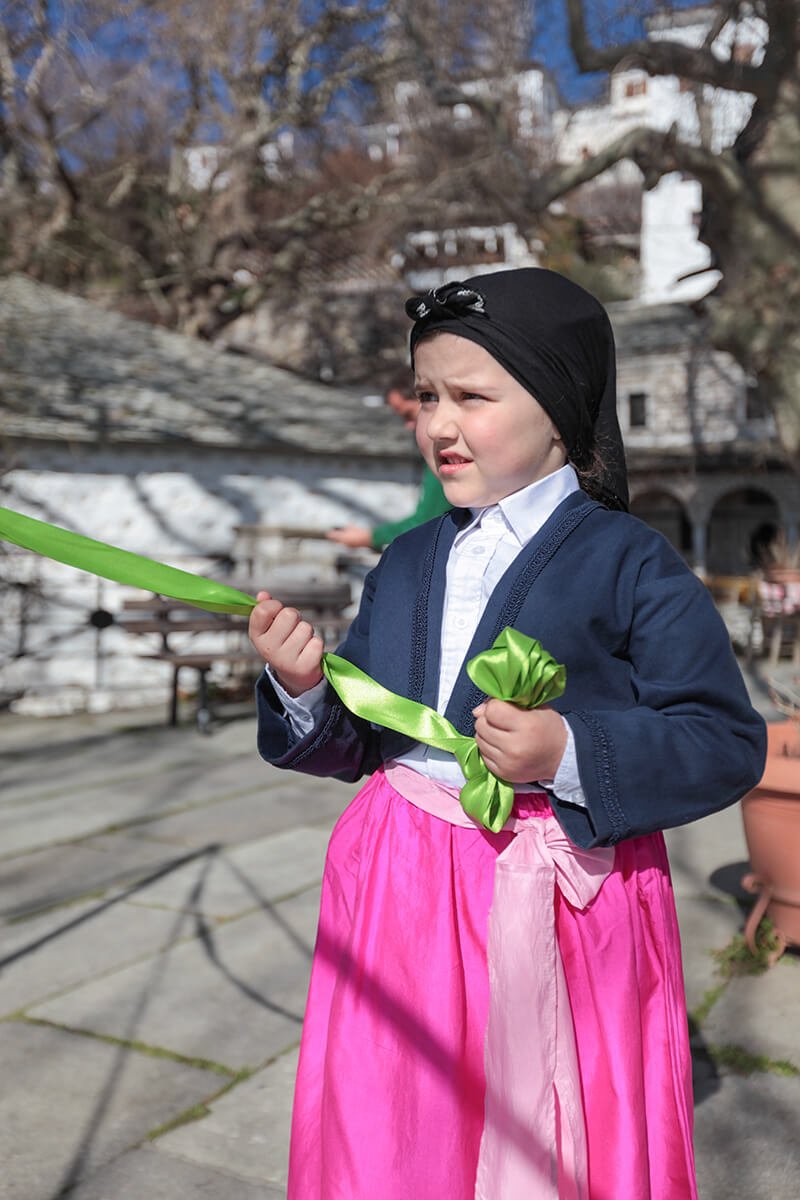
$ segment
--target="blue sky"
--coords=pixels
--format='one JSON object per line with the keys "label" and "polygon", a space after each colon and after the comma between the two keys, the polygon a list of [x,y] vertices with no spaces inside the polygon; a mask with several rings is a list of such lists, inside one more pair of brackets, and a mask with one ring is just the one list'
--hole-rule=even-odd
{"label": "blue sky", "polygon": [[[531,48],[532,57],[552,71],[565,99],[571,103],[591,100],[602,90],[606,74],[581,74],[577,69],[568,42],[565,0],[537,0],[535,21],[536,29]],[[638,3],[622,0],[584,0],[590,33],[598,44],[626,41],[643,35],[642,15],[658,10],[698,7],[697,0],[675,0],[670,4],[657,3],[652,0],[642,0]]]}

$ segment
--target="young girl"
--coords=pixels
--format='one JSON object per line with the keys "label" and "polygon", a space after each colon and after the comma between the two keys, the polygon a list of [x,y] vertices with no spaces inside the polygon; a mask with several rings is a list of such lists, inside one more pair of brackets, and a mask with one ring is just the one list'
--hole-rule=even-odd
{"label": "young girl", "polygon": [[[625,466],[615,409],[615,347],[606,311],[586,292],[553,272],[525,269],[474,277],[407,302],[419,402],[418,444],[454,510],[394,541],[366,582],[360,609],[339,653],[391,691],[433,707],[475,740],[490,771],[516,786],[513,814],[498,834],[472,822],[457,801],[463,777],[455,759],[350,714],[320,673],[322,646],[308,623],[261,592],[250,635],[269,666],[258,686],[259,753],[273,765],[349,780],[371,775],[336,826],[330,844],[295,1096],[289,1200],[689,1200],[694,1196],[690,1063],[676,916],[661,831],[732,804],[759,780],[765,753],[764,724],[750,706],[726,634],[705,589],[661,536],[627,514]],[[464,665],[508,626],[536,638],[567,669],[565,694],[546,708],[529,711],[479,693]]]}

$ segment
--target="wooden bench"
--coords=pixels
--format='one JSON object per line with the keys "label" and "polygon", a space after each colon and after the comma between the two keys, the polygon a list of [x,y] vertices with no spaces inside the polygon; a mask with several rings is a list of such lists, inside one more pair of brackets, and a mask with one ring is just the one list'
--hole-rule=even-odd
{"label": "wooden bench", "polygon": [[[157,595],[124,601],[121,615],[114,621],[118,627],[134,635],[158,634],[162,640],[160,650],[141,654],[143,658],[166,662],[173,668],[167,721],[172,726],[178,725],[179,678],[183,668],[195,670],[198,676],[197,726],[203,733],[209,730],[212,717],[209,701],[208,674],[215,665],[242,666],[253,665],[256,675],[262,661],[247,639],[248,618],[229,614],[208,613],[184,603]],[[352,599],[349,584],[341,582],[328,583],[311,582],[276,588],[274,593],[284,604],[296,608],[313,623],[328,648],[338,642],[349,622],[342,614]],[[176,633],[194,635],[204,633],[239,635],[226,639],[239,644],[200,651],[176,647],[171,640]],[[248,585],[235,583],[239,589],[252,594]]]}
{"label": "wooden bench", "polygon": [[[208,673],[215,664],[245,665],[249,662],[256,666],[259,660],[255,652],[246,641],[247,618],[228,614],[207,613],[193,606],[156,595],[128,600],[123,603],[122,612],[115,622],[118,628],[135,635],[158,634],[162,642],[159,651],[144,652],[141,657],[166,662],[172,666],[172,676],[168,715],[169,725],[178,725],[179,680],[182,668],[192,669],[198,673],[198,700],[196,714],[198,728],[205,732],[210,728],[211,714],[209,702]],[[175,634],[197,635],[206,633],[235,634],[236,648],[215,648],[199,652],[175,647],[173,640]]]}
{"label": "wooden bench", "polygon": [[142,657],[167,662],[172,665],[172,683],[169,707],[169,725],[178,726],[179,675],[183,667],[195,670],[198,674],[197,706],[195,715],[198,728],[201,732],[209,732],[212,716],[209,700],[208,673],[214,665],[221,663],[231,665],[253,665],[255,677],[263,667],[262,661],[254,649],[237,652],[185,653],[166,651],[150,654],[143,654]]}

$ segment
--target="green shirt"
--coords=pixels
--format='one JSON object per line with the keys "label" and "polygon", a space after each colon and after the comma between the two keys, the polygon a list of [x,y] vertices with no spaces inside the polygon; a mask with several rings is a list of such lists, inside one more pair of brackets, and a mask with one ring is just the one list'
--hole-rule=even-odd
{"label": "green shirt", "polygon": [[384,523],[375,527],[372,532],[372,545],[374,549],[382,549],[399,535],[445,512],[451,507],[445,497],[440,483],[426,464],[424,467],[418,503],[414,511],[407,517],[401,520]]}

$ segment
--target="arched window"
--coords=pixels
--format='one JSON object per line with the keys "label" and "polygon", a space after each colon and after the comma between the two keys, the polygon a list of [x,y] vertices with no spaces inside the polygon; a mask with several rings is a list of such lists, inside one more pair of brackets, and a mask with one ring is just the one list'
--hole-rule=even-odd
{"label": "arched window", "polygon": [[663,534],[678,552],[685,556],[690,554],[692,546],[691,527],[681,502],[669,493],[655,489],[636,496],[631,502],[630,509],[633,514]]}
{"label": "arched window", "polygon": [[776,501],[770,494],[760,488],[745,487],[731,490],[718,499],[712,510],[708,528],[707,567],[710,573],[736,575],[747,574],[759,565],[763,548],[774,538],[781,523],[780,512]]}

